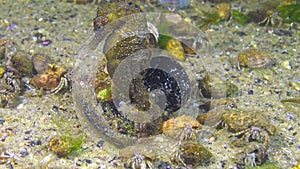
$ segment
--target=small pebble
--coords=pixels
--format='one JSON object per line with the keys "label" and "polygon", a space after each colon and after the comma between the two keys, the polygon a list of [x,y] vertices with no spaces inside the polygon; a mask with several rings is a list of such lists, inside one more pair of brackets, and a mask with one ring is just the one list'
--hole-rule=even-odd
{"label": "small pebble", "polygon": [[226,162],[222,160],[222,161],[219,162],[220,166],[223,168],[225,168],[226,164]]}
{"label": "small pebble", "polygon": [[9,162],[8,164],[7,162],[7,168],[12,169],[14,169],[13,165],[11,165],[13,164]]}
{"label": "small pebble", "polygon": [[39,140],[33,140],[29,142],[29,145],[33,147],[37,145],[42,145],[42,142]]}
{"label": "small pebble", "polygon": [[99,147],[102,151],[103,149],[104,142],[105,141],[101,140],[97,143],[97,147]]}
{"label": "small pebble", "polygon": [[30,136],[26,136],[25,135],[24,140],[30,140]]}
{"label": "small pebble", "polygon": [[83,160],[88,164],[91,164],[92,162],[92,160],[86,159]]}
{"label": "small pebble", "polygon": [[292,69],[291,65],[290,64],[289,60],[286,60],[281,63],[282,67],[288,70]]}
{"label": "small pebble", "polygon": [[252,90],[250,90],[246,93],[248,93],[248,95],[253,95],[254,91]]}
{"label": "small pebble", "polygon": [[[38,43],[42,41],[45,36],[41,33],[39,33],[39,32],[35,34],[35,36],[37,40]],[[39,28],[34,28],[37,29]]]}
{"label": "small pebble", "polygon": [[240,31],[236,33],[240,36],[244,36],[248,35],[244,32]]}
{"label": "small pebble", "polygon": [[292,36],[292,32],[288,30],[278,29],[280,30],[274,31],[274,34],[281,36]]}
{"label": "small pebble", "polygon": [[100,166],[99,165],[97,169],[106,169],[108,167],[104,164]]}
{"label": "small pebble", "polygon": [[10,30],[14,30],[17,29],[17,24],[16,23],[12,23],[11,25],[10,23]]}
{"label": "small pebble", "polygon": [[262,80],[260,79],[255,79],[255,83],[262,83]]}
{"label": "small pebble", "polygon": [[38,41],[38,43],[44,46],[47,46],[51,44],[53,42],[51,40],[47,39],[43,41]]}
{"label": "small pebble", "polygon": [[20,151],[21,157],[25,157],[25,156],[29,155],[29,152],[26,150],[22,150]]}
{"label": "small pebble", "polygon": [[164,162],[158,165],[158,169],[171,169],[170,164],[169,162]]}
{"label": "small pebble", "polygon": [[0,119],[0,123],[2,126],[5,121],[5,119]]}
{"label": "small pebble", "polygon": [[279,89],[274,89],[274,92],[277,94],[281,94],[281,90]]}
{"label": "small pebble", "polygon": [[25,131],[25,134],[30,134],[31,133],[30,129],[29,131]]}
{"label": "small pebble", "polygon": [[279,39],[279,43],[284,44],[285,42],[285,40],[283,39]]}
{"label": "small pebble", "polygon": [[59,106],[53,105],[53,107],[51,109],[55,112],[57,112],[59,108],[57,107]]}
{"label": "small pebble", "polygon": [[39,140],[37,140],[36,143],[36,145],[42,145],[42,142]]}
{"label": "small pebble", "polygon": [[288,54],[288,50],[284,49],[286,50],[282,50],[282,54]]}

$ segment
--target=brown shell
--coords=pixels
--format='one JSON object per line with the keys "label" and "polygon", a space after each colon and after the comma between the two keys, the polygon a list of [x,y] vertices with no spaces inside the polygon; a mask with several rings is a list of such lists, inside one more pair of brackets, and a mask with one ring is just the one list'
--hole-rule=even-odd
{"label": "brown shell", "polygon": [[259,127],[265,129],[269,134],[273,135],[276,131],[276,127],[272,124],[270,123],[270,119],[269,121],[265,115],[260,112],[239,111],[227,111],[222,114],[222,119],[231,131],[235,132],[239,132],[247,129],[251,127],[252,126]]}
{"label": "brown shell", "polygon": [[14,73],[18,73],[22,75],[29,75],[29,76],[33,74],[33,65],[31,60],[29,56],[26,52],[22,51],[18,51],[12,56],[11,61],[12,70],[17,72]]}
{"label": "brown shell", "polygon": [[0,66],[0,78],[2,78],[5,72],[5,68],[2,66]]}
{"label": "brown shell", "polygon": [[63,157],[67,155],[71,152],[71,145],[65,140],[63,140],[59,138],[51,138],[50,143],[49,141],[50,151],[51,151],[56,154],[57,154],[58,157]]}
{"label": "brown shell", "polygon": [[0,59],[6,58],[5,57],[6,53],[8,53],[7,49],[10,50],[10,48],[14,48],[12,47],[17,45],[12,41],[10,39],[4,38],[2,39],[0,39]]}
{"label": "brown shell", "polygon": [[209,162],[213,156],[213,154],[207,149],[202,145],[196,143],[190,142],[188,142],[181,145],[180,146],[180,150],[179,154],[184,163],[189,166],[193,168],[196,166],[202,165]]}
{"label": "brown shell", "polygon": [[214,127],[219,128],[218,124],[220,123],[222,115],[226,110],[224,109],[213,109],[203,114],[198,116],[197,119],[201,124],[210,126]]}
{"label": "brown shell", "polygon": [[61,77],[65,72],[66,74],[66,70],[65,68],[54,64],[50,64],[45,72],[41,74],[39,74],[33,77],[30,81],[30,85],[31,85],[39,89],[42,88],[47,91],[55,89],[59,84],[60,82]]}
{"label": "brown shell", "polygon": [[204,103],[204,104],[200,106],[200,108],[205,110],[207,111],[218,108],[218,109],[223,108],[237,108],[237,106],[235,102],[233,101],[235,100],[229,99],[214,99],[209,101]]}
{"label": "brown shell", "polygon": [[32,61],[34,69],[37,73],[42,73],[46,71],[48,66],[51,62],[51,60],[49,56],[41,54],[36,54],[32,56]]}
{"label": "brown shell", "polygon": [[221,19],[224,20],[228,20],[231,14],[231,4],[229,3],[222,3],[218,4],[216,8],[216,12]]}
{"label": "brown shell", "polygon": [[240,65],[252,68],[257,68],[262,67],[269,63],[270,61],[270,54],[265,51],[261,51],[256,49],[246,49],[239,54],[238,59]]}
{"label": "brown shell", "polygon": [[44,73],[43,74],[39,74],[33,77],[30,81],[30,85],[31,85],[39,89],[42,88],[47,91],[51,90],[57,87],[60,82],[60,77],[57,77],[53,75]]}
{"label": "brown shell", "polygon": [[94,81],[94,85],[95,93],[97,94],[101,91],[105,89],[106,89],[111,86],[111,77],[110,79],[109,74],[107,70],[107,63],[106,59],[104,59],[99,63],[97,72],[96,73],[96,79]]}
{"label": "brown shell", "polygon": [[188,127],[199,130],[202,129],[202,125],[193,117],[185,115],[184,115],[173,118],[172,118],[164,122],[161,129],[162,129],[162,132],[172,137],[176,137],[177,133],[178,135],[178,130],[182,130]]}

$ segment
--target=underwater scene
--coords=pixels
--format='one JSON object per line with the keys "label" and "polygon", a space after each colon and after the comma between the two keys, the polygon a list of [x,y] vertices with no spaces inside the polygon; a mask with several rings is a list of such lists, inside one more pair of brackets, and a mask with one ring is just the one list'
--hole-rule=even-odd
{"label": "underwater scene", "polygon": [[300,169],[300,0],[294,0],[101,0],[0,0],[0,168],[15,169],[189,169]]}

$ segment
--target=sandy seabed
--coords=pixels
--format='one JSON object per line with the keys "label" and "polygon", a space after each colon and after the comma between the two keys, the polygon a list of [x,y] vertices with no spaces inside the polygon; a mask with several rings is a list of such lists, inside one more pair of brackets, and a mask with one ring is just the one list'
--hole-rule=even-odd
{"label": "sandy seabed", "polygon": [[[268,162],[277,164],[280,168],[290,168],[295,165],[300,158],[300,146],[299,137],[300,125],[299,121],[300,115],[300,105],[296,103],[282,103],[281,100],[299,98],[300,63],[300,47],[299,43],[300,35],[299,30],[283,28],[273,28],[269,26],[261,26],[251,23],[244,26],[227,21],[203,31],[208,38],[221,58],[229,80],[239,88],[239,94],[232,98],[240,109],[250,111],[258,111],[264,113],[277,128],[276,134],[271,137],[271,143],[268,152]],[[47,94],[41,97],[32,97],[22,96],[20,104],[16,108],[8,109],[0,109],[0,125],[1,129],[0,136],[0,148],[1,157],[0,168],[123,168],[120,160],[114,158],[117,154],[117,150],[105,141],[102,149],[99,145],[102,139],[90,133],[78,120],[72,99],[71,91],[61,95]],[[69,3],[57,1],[8,1],[0,0],[0,37],[10,39],[17,43],[20,48],[31,55],[38,53],[49,55],[57,64],[62,65],[70,69],[75,65],[76,54],[81,47],[93,34],[93,19],[96,14],[97,4],[79,5],[75,3]],[[214,162],[208,166],[202,166],[197,168],[220,168],[223,163],[227,169],[232,164],[231,160],[238,150],[231,147],[228,138],[228,133],[221,131],[212,131],[217,133],[218,137],[211,145],[207,139],[198,140],[214,154]],[[65,158],[59,158],[49,150],[49,142],[52,137],[59,136],[65,133],[83,136],[84,141],[80,151]],[[247,48],[257,48],[270,52],[272,63],[263,69],[252,69],[246,68],[238,69],[237,57],[240,51]],[[35,34],[40,32],[53,42],[47,46],[36,43]],[[292,83],[299,84],[297,89]]]}

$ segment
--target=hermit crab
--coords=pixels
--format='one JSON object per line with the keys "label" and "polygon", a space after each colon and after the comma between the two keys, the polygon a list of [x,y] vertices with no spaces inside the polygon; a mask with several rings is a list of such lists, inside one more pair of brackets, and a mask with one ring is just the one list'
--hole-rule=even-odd
{"label": "hermit crab", "polygon": [[244,146],[250,143],[251,142],[256,142],[261,143],[267,148],[269,147],[270,141],[270,135],[274,135],[276,131],[276,127],[267,120],[266,116],[259,112],[239,111],[235,110],[233,111],[228,111],[223,113],[221,118],[225,126],[229,128],[227,129],[235,134],[230,135],[232,136],[231,137],[241,138],[239,140],[234,142],[236,146]]}

